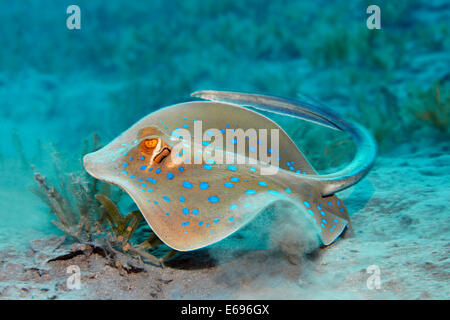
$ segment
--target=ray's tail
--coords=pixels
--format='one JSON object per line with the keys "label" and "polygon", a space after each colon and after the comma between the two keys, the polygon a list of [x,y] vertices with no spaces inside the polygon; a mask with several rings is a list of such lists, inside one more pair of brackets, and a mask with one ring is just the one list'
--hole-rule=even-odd
{"label": "ray's tail", "polygon": [[304,176],[322,183],[322,196],[328,196],[347,188],[355,184],[363,178],[370,170],[375,160],[377,149],[375,141],[369,132],[362,126],[354,122],[349,121],[345,121],[331,111],[327,109],[304,102],[277,97],[263,95],[221,91],[205,90],[192,93],[191,96],[213,101],[225,102],[239,105],[252,107],[260,110],[289,116],[312,122],[336,130],[348,132],[351,135],[357,146],[357,151],[352,161],[344,168],[336,173],[324,175],[314,175]]}

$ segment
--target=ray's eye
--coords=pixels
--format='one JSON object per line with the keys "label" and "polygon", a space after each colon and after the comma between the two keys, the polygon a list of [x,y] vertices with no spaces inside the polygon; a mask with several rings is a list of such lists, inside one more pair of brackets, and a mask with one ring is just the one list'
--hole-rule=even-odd
{"label": "ray's eye", "polygon": [[[158,164],[160,163],[170,154],[171,150],[169,146],[167,145],[162,141],[161,141],[157,138],[150,138],[142,141],[140,145],[141,152],[147,155],[153,156],[151,160]],[[158,150],[154,150],[156,149],[156,148],[160,143],[161,145]],[[154,154],[156,152],[155,151],[158,153]]]}
{"label": "ray's eye", "polygon": [[150,139],[146,139],[142,141],[141,146],[144,151],[151,151],[156,147],[158,143],[158,139],[156,138],[152,138]]}

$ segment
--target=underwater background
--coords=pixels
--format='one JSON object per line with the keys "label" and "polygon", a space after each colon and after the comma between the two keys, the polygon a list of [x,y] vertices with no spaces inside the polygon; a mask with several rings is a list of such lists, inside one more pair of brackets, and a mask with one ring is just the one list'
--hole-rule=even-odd
{"label": "underwater background", "polygon": [[[0,298],[45,299],[101,298],[116,299],[236,299],[448,299],[450,295],[450,81],[450,3],[444,0],[350,1],[224,0],[79,1],[43,0],[0,1],[0,135]],[[277,233],[292,234],[288,223],[274,231],[268,220],[287,209],[273,208],[251,227],[211,248],[176,259],[166,269],[128,259],[128,250],[118,250],[113,260],[105,248],[87,245],[54,225],[55,213],[50,211],[36,177],[45,177],[75,209],[80,203],[80,191],[73,191],[73,185],[93,187],[81,164],[82,155],[102,143],[107,143],[144,116],[161,107],[190,100],[189,93],[203,89],[227,90],[270,94],[301,99],[305,96],[320,100],[345,118],[356,120],[368,128],[378,141],[378,157],[373,169],[361,183],[341,193],[351,215],[354,235],[327,248],[314,250],[308,238],[295,247],[278,242]],[[278,116],[271,116],[294,140],[314,166],[322,173],[335,171],[352,159],[355,149],[348,136],[300,121]],[[81,7],[81,30],[68,30],[66,8],[73,3]],[[78,265],[82,274],[81,290],[70,290],[66,285],[69,265]],[[366,8],[374,3],[381,9],[381,29],[368,29]],[[135,209],[128,197],[123,195],[117,204],[123,213]],[[149,231],[143,224],[130,240],[132,244],[139,242]],[[380,287],[374,289],[366,281],[379,270]]]}

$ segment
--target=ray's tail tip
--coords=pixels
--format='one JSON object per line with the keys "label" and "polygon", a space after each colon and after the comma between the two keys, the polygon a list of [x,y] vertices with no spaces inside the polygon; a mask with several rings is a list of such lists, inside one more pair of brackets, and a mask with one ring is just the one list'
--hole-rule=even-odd
{"label": "ray's tail tip", "polygon": [[218,96],[220,92],[219,91],[211,90],[199,90],[190,94],[191,97],[194,97],[206,100],[212,100],[210,101],[216,100],[220,97]]}
{"label": "ray's tail tip", "polygon": [[202,98],[204,94],[207,91],[203,90],[200,90],[193,92],[189,95],[192,97]]}

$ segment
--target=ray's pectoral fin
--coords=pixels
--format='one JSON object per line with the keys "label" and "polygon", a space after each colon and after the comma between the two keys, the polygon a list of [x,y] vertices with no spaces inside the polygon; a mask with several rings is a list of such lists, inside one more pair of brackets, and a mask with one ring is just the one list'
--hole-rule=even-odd
{"label": "ray's pectoral fin", "polygon": [[[337,216],[325,209],[324,209],[319,212],[320,216],[315,220],[321,220],[317,223],[319,223],[321,230],[321,238],[324,245],[329,245],[335,241],[343,232],[348,225],[350,225],[348,221],[342,218]],[[325,215],[322,214],[325,213]]]}
{"label": "ray's pectoral fin", "polygon": [[342,219],[346,221],[347,221],[347,229],[346,227],[341,235],[345,238],[350,237],[353,231],[352,232],[352,227],[351,220],[344,202],[335,195],[324,197],[323,198],[322,200],[323,206],[327,207],[327,210],[338,217],[337,219],[341,218]]}
{"label": "ray's pectoral fin", "polygon": [[312,216],[315,220],[320,229],[320,237],[324,245],[328,245],[334,242],[343,232],[347,228],[351,229],[350,220],[347,210],[342,200],[333,195],[333,196],[324,197],[318,200],[310,201],[302,201],[308,214]]}

